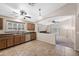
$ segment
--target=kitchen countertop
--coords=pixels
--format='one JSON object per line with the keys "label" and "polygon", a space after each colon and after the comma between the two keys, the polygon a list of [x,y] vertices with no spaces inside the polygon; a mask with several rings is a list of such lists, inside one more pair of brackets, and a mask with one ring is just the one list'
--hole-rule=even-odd
{"label": "kitchen countertop", "polygon": [[22,33],[6,33],[0,34],[0,38],[7,37],[13,35],[22,35],[31,33],[35,33],[33,32],[26,32]]}
{"label": "kitchen countertop", "polygon": [[0,38],[11,36],[13,34],[0,34]]}

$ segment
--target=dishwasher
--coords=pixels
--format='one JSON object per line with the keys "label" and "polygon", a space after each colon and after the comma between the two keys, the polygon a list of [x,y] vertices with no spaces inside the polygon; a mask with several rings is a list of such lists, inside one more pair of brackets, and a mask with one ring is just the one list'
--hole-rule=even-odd
{"label": "dishwasher", "polygon": [[30,41],[31,39],[30,34],[26,34],[26,38],[25,41]]}

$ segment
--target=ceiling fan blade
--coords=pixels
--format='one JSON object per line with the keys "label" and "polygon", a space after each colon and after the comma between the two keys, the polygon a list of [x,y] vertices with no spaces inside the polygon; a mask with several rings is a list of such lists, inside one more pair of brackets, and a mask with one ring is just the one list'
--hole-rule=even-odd
{"label": "ceiling fan blade", "polygon": [[24,17],[31,18],[30,16],[26,16]]}

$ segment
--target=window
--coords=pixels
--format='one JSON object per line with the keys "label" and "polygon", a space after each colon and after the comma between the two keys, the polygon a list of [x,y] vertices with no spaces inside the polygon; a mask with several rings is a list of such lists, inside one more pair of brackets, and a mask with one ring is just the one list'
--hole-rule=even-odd
{"label": "window", "polygon": [[17,23],[13,23],[13,30],[16,31],[17,29]]}
{"label": "window", "polygon": [[7,21],[7,27],[6,25],[7,31],[24,31],[24,23],[22,23],[11,21]]}
{"label": "window", "polygon": [[7,29],[8,31],[12,31],[12,24],[13,23],[9,22],[7,24]]}

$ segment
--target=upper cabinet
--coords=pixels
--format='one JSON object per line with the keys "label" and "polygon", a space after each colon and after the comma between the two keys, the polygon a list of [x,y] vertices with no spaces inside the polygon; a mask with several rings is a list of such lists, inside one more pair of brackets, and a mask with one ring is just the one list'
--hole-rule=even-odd
{"label": "upper cabinet", "polygon": [[35,29],[35,24],[31,23],[27,23],[27,30],[29,30],[34,31]]}
{"label": "upper cabinet", "polygon": [[3,18],[0,18],[0,30],[4,29],[3,28]]}

